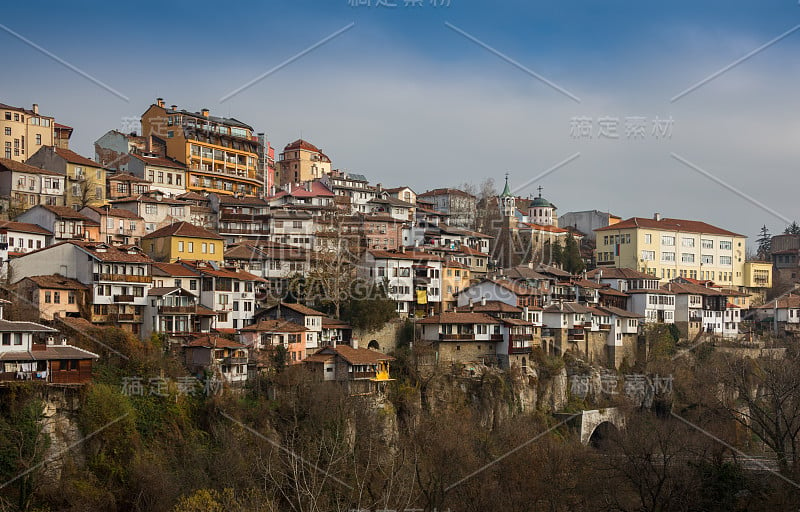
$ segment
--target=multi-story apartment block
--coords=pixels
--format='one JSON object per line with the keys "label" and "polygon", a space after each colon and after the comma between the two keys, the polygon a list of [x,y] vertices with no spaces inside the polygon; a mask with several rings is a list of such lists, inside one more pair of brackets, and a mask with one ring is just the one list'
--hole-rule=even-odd
{"label": "multi-story apartment block", "polygon": [[179,263],[175,263],[155,262],[152,267],[153,281],[153,286],[159,288],[167,288],[174,287],[181,288],[197,296],[199,294],[201,277],[199,273]]}
{"label": "multi-story apartment block", "polygon": [[315,180],[298,184],[288,184],[275,194],[267,198],[270,206],[279,207],[290,207],[294,209],[304,210],[316,216],[320,216],[330,212],[334,207],[334,193],[329,189],[319,180]]}
{"label": "multi-story apartment block", "polygon": [[129,173],[122,172],[118,173],[110,174],[107,178],[106,196],[109,201],[141,194],[145,194],[151,191],[151,183],[144,179]]}
{"label": "multi-story apartment block", "polygon": [[154,287],[148,291],[148,299],[145,309],[142,339],[148,339],[154,332],[166,335],[170,341],[185,341],[201,333],[209,333],[214,326],[216,313],[200,304],[196,295],[180,287]]}
{"label": "multi-story apartment block", "polygon": [[405,316],[417,314],[423,315],[441,310],[442,293],[441,288],[442,258],[427,252],[401,249],[396,251],[371,250],[366,252],[364,263],[359,270],[363,277],[368,277],[378,284],[387,286],[388,296],[397,302],[397,312]]}
{"label": "multi-story apartment block", "polygon": [[732,286],[745,286],[745,263],[746,251],[745,236],[698,221],[663,218],[657,213],[653,218],[632,218],[595,231],[597,238],[596,261],[599,268],[613,267],[635,269],[665,281],[680,277],[702,280],[711,280],[718,284]]}
{"label": "multi-story apartment block", "polygon": [[102,207],[88,206],[80,210],[80,213],[99,224],[99,239],[109,244],[138,245],[143,237],[146,233],[143,219],[131,211],[119,208],[112,208],[109,204]]}
{"label": "multi-story apartment block", "polygon": [[0,146],[2,150],[1,157],[19,162],[23,162],[43,146],[54,146],[54,117],[41,115],[37,104],[33,104],[31,110],[4,104],[0,104]]}
{"label": "multi-story apartment block", "polygon": [[66,178],[63,174],[7,159],[0,159],[0,200],[3,206],[3,211],[19,213],[35,205],[65,206],[64,198]]}
{"label": "multi-story apartment block", "polygon": [[147,299],[147,291],[151,286],[152,279],[151,270],[152,260],[135,246],[114,246],[100,242],[73,241],[59,243],[14,259],[10,264],[12,279],[18,280],[30,275],[57,274],[76,280],[89,287],[92,307],[88,320],[94,324],[118,326],[137,335],[141,332],[144,309]]}
{"label": "multi-story apartment block", "polygon": [[89,218],[72,208],[64,206],[51,206],[37,205],[17,216],[15,221],[34,224],[52,233],[55,242],[70,240],[99,240],[99,223]]}
{"label": "multi-story apartment block", "polygon": [[475,196],[457,189],[447,188],[441,188],[430,190],[418,195],[418,199],[422,199],[432,202],[434,209],[448,215],[450,220],[450,224],[462,227],[470,227],[474,224],[477,207],[477,200]]}
{"label": "multi-story apartment block", "polygon": [[371,209],[369,202],[375,198],[377,194],[377,189],[369,185],[367,178],[365,176],[338,170],[335,170],[322,177],[322,181],[335,195],[335,202],[337,206],[345,211],[353,214],[358,213],[369,213]]}
{"label": "multi-story apartment block", "polygon": [[675,294],[675,323],[684,337],[692,339],[699,333],[713,334],[727,338],[735,338],[739,336],[739,323],[741,319],[741,308],[729,303],[727,293],[709,286],[697,284],[679,278],[661,286]]}
{"label": "multi-story apartment block", "polygon": [[29,164],[65,175],[67,179],[67,183],[65,203],[68,207],[79,208],[89,205],[94,206],[100,206],[106,203],[106,169],[99,164],[70,150],[52,146],[43,146],[27,160]]}
{"label": "multi-story apartment block", "polygon": [[114,207],[128,210],[143,218],[146,232],[150,233],[165,226],[178,222],[188,222],[191,217],[191,203],[175,198],[167,198],[161,191],[152,191],[144,194],[140,194],[111,201]]}
{"label": "multi-story apartment block", "polygon": [[305,348],[308,351],[314,350],[320,347],[320,338],[322,330],[322,320],[325,316],[325,314],[303,305],[295,303],[280,303],[276,305],[259,312],[256,319],[288,320],[306,328],[307,329],[305,338],[306,342]]}
{"label": "multi-story apartment block", "polygon": [[300,247],[265,241],[247,241],[232,245],[225,251],[225,265],[242,269],[265,279],[267,283],[265,291],[269,297],[274,299],[284,297],[291,277],[297,274],[304,274],[309,271],[311,257],[309,252]]}
{"label": "multi-story apartment block", "polygon": [[53,240],[53,233],[35,224],[11,221],[0,221],[0,274],[3,278],[7,277],[8,262],[10,258],[16,257],[22,254],[40,249],[48,245]]}
{"label": "multi-story apartment block", "polygon": [[253,323],[256,302],[255,297],[256,287],[264,284],[264,279],[239,269],[222,267],[213,262],[198,261],[194,262],[182,261],[181,264],[201,275],[200,303],[205,306],[217,312],[216,329],[221,332],[230,331],[244,327]]}
{"label": "multi-story apartment block", "polygon": [[259,167],[260,145],[252,127],[233,118],[211,116],[207,108],[197,112],[178,110],[176,105],[166,108],[163,100],[159,98],[142,116],[142,134],[146,137],[163,141],[166,149],[166,156],[185,164],[188,169],[187,190],[198,192],[214,192],[231,195],[237,193],[257,196],[263,191],[264,181],[263,171]]}
{"label": "multi-story apartment block", "polygon": [[286,145],[283,151],[279,156],[277,164],[278,176],[278,185],[282,187],[287,184],[295,184],[320,178],[331,172],[331,159],[323,153],[321,149],[302,139],[299,139]]}
{"label": "multi-story apartment block", "polygon": [[151,183],[151,189],[160,191],[171,198],[183,194],[187,191],[186,184],[186,175],[187,169],[185,165],[172,159],[159,156],[152,153],[145,153],[139,154],[133,153],[128,164],[128,172]]}
{"label": "multi-story apartment block", "polygon": [[245,240],[256,240],[269,237],[270,230],[269,202],[260,198],[244,196],[231,196],[212,193],[207,196],[212,210],[217,216],[216,231],[225,238],[228,243],[234,243]]}

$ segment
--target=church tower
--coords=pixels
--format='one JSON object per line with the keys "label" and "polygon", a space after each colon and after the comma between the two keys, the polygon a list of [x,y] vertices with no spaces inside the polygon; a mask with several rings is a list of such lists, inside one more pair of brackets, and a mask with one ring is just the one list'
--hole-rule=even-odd
{"label": "church tower", "polygon": [[515,217],[516,209],[515,203],[516,199],[510,189],[508,178],[510,174],[506,173],[505,180],[505,187],[499,198],[499,205],[503,218]]}

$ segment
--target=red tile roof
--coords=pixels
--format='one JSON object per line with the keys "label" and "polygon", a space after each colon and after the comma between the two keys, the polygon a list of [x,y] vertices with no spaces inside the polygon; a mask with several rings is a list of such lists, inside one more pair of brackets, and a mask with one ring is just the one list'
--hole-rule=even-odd
{"label": "red tile roof", "polygon": [[666,218],[658,219],[634,217],[606,227],[599,228],[594,230],[596,232],[602,232],[636,228],[643,228],[682,232],[729,236],[744,237],[744,235],[738,234],[700,221]]}
{"label": "red tile roof", "polygon": [[40,288],[47,289],[72,290],[86,290],[88,287],[76,280],[62,276],[58,274],[50,275],[28,276],[24,279],[28,279],[34,283]]}
{"label": "red tile roof", "polygon": [[144,236],[142,240],[174,236],[208,239],[219,240],[224,240],[224,237],[199,226],[182,221],[164,227]]}
{"label": "red tile roof", "polygon": [[210,335],[204,335],[195,338],[183,346],[186,347],[219,348],[247,348],[247,346],[227,339],[226,338]]}
{"label": "red tile roof", "polygon": [[38,225],[29,223],[12,221],[0,221],[0,232],[7,231],[11,231],[35,234],[48,235],[52,235],[53,233],[46,229]]}
{"label": "red tile roof", "polygon": [[156,269],[166,275],[173,277],[199,277],[199,274],[179,263],[163,263],[159,262],[153,264],[154,275],[156,275]]}
{"label": "red tile roof", "polygon": [[184,170],[187,169],[187,166],[173,159],[155,156],[146,156],[132,153],[129,155],[139,160],[148,165],[160,166],[161,167],[166,167]]}
{"label": "red tile roof", "polygon": [[95,161],[80,155],[71,150],[58,147],[55,147],[54,149],[56,153],[65,160],[70,163],[87,166],[99,168],[103,168],[102,165]]}
{"label": "red tile roof", "polygon": [[0,158],[0,169],[5,169],[10,171],[34,174],[51,175],[65,177],[65,175],[57,172],[44,169],[23,163],[8,159]]}

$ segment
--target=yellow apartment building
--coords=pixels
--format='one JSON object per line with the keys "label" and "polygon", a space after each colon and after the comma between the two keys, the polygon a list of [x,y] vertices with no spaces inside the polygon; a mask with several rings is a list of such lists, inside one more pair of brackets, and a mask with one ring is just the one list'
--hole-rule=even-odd
{"label": "yellow apartment building", "polygon": [[185,222],[176,222],[142,237],[141,244],[143,251],[154,260],[160,262],[174,262],[178,260],[205,261],[222,263],[224,254],[224,237],[198,226]]}
{"label": "yellow apartment building", "polygon": [[24,162],[43,146],[54,146],[54,117],[40,115],[38,105],[33,103],[31,110],[0,103],[0,152],[0,157],[20,162]]}
{"label": "yellow apartment building", "polygon": [[664,281],[679,277],[701,280],[710,280],[719,285],[740,287],[747,286],[748,278],[746,268],[746,236],[699,221],[665,218],[657,214],[652,218],[631,218],[609,226],[596,229],[596,267],[629,268],[653,275]]}
{"label": "yellow apartment building", "polygon": [[106,192],[106,169],[100,164],[73,151],[59,147],[49,146],[44,146],[28,159],[26,163],[51,171],[66,175],[65,205],[71,207],[79,209],[88,206],[101,206],[107,203]]}
{"label": "yellow apartment building", "polygon": [[167,156],[185,164],[188,168],[186,187],[189,191],[204,193],[259,195],[263,191],[264,181],[263,171],[259,167],[259,145],[258,136],[254,135],[252,127],[235,119],[212,116],[207,108],[197,112],[178,110],[176,105],[167,108],[160,97],[141,117],[142,135],[152,142],[153,147],[163,146]]}

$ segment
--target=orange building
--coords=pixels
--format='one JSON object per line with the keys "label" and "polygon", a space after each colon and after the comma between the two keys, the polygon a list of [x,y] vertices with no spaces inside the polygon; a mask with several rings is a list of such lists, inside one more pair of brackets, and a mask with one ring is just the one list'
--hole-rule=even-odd
{"label": "orange building", "polygon": [[206,108],[197,113],[177,109],[176,105],[167,108],[160,97],[155,104],[151,105],[143,115],[141,120],[143,136],[150,140],[152,147],[164,147],[167,156],[188,166],[186,188],[190,191],[206,193],[260,195],[264,185],[264,171],[259,166],[260,145],[258,136],[253,133],[253,128],[235,119],[212,116]]}

